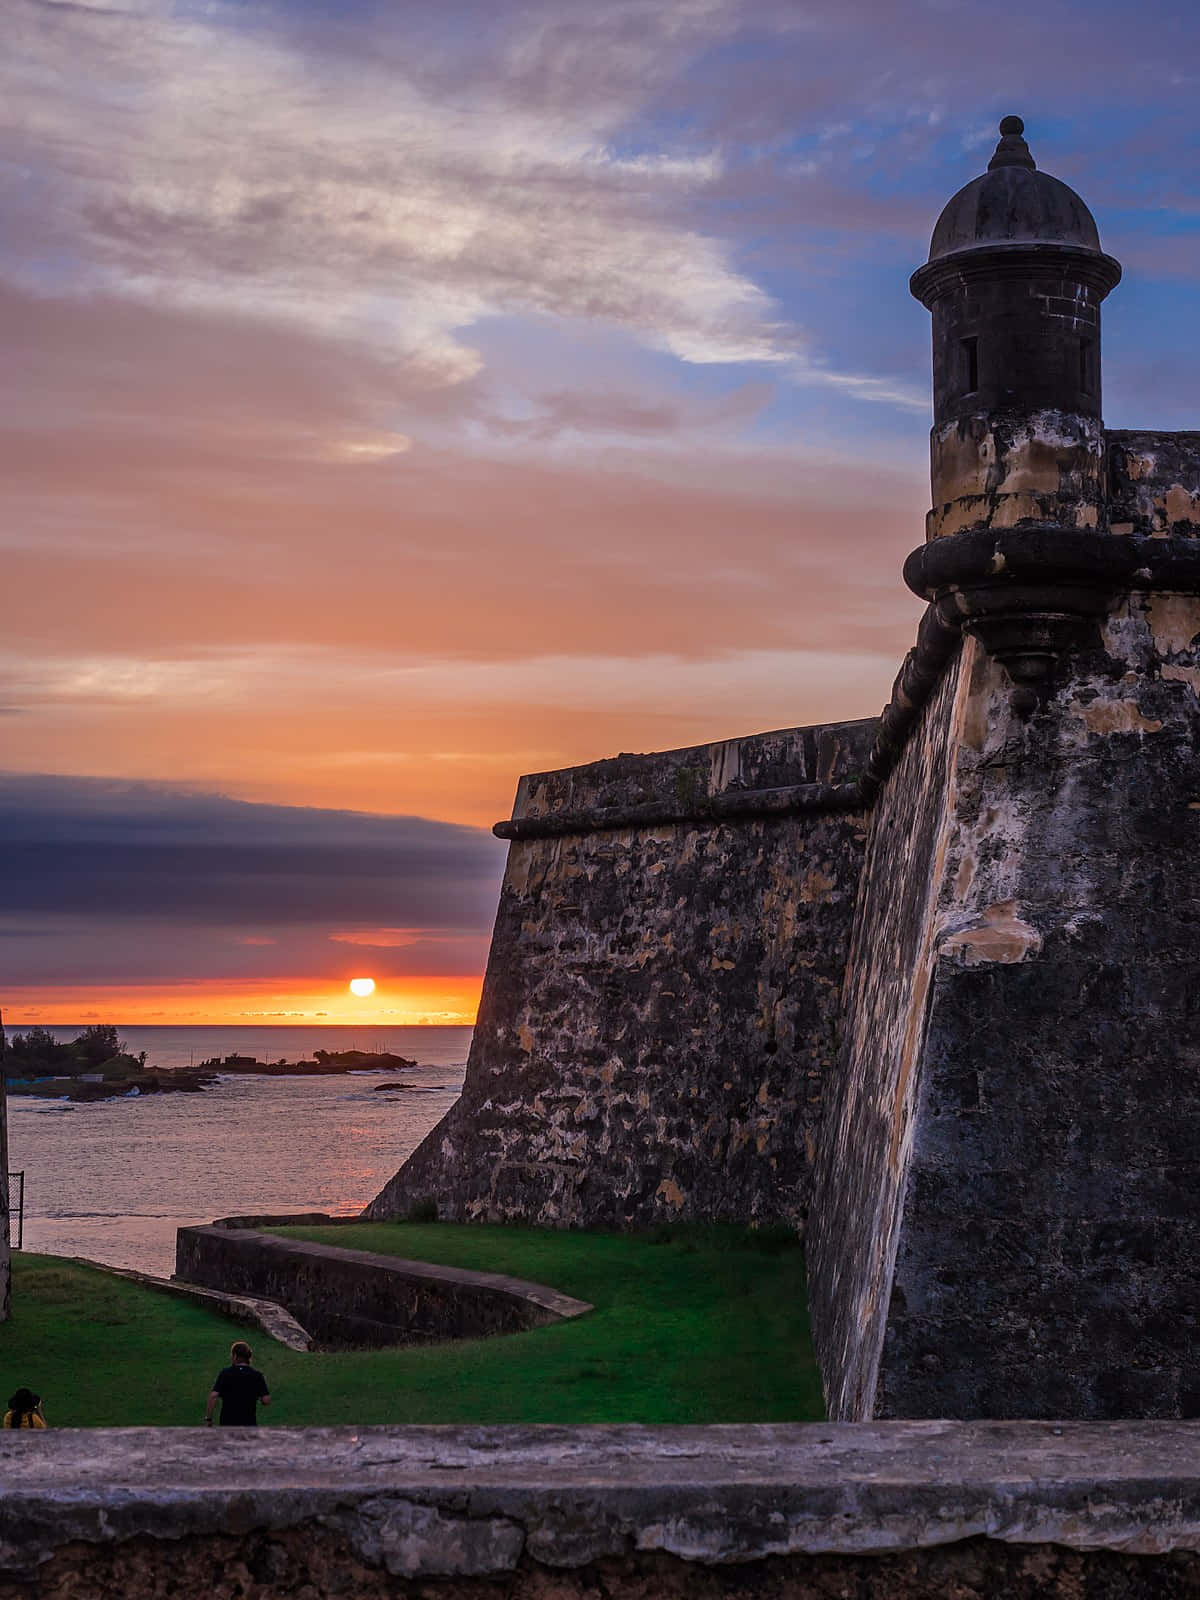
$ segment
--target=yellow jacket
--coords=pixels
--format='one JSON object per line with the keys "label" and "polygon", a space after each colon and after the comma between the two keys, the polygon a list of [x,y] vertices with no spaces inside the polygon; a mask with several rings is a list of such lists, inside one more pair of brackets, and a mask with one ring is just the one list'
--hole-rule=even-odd
{"label": "yellow jacket", "polygon": [[[20,1428],[33,1429],[45,1429],[47,1425],[44,1419],[37,1412],[23,1414],[19,1424]],[[12,1411],[5,1411],[2,1425],[4,1429],[11,1429],[19,1425],[14,1422],[14,1415]]]}

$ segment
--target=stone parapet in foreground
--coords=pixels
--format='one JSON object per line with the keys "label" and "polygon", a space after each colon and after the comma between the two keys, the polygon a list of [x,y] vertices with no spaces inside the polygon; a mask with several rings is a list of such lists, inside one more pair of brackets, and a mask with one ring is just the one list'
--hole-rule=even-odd
{"label": "stone parapet in foreground", "polygon": [[1200,1423],[909,1423],[728,1427],[460,1427],[215,1430],[167,1429],[55,1430],[0,1439],[0,1600],[172,1596],[177,1600],[333,1596],[716,1596],[1106,1595],[1200,1595]]}

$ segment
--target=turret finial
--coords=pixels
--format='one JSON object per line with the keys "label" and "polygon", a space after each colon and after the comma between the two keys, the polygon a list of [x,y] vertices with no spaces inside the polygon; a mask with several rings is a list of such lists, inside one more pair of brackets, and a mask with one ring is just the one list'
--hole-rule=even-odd
{"label": "turret finial", "polygon": [[1001,138],[989,163],[988,171],[1007,166],[1021,167],[1029,170],[1036,170],[1036,164],[1023,137],[1025,123],[1019,116],[1005,116],[998,125]]}

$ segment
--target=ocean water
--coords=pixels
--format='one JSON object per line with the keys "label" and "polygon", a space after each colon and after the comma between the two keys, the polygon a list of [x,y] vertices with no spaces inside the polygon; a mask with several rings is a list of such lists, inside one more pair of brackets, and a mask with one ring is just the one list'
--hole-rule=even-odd
{"label": "ocean water", "polygon": [[[384,1049],[418,1060],[418,1068],[398,1074],[366,1073],[325,1077],[225,1076],[203,1093],[172,1093],[79,1104],[14,1096],[8,1102],[10,1169],[25,1171],[24,1246],[27,1250],[78,1256],[164,1275],[173,1271],[176,1227],[232,1214],[317,1210],[350,1215],[366,1204],[459,1097],[472,1031],[469,1027],[264,1027],[120,1028],[130,1052],[147,1051],[148,1065],[178,1067],[233,1053],[270,1061],[310,1057],[314,1049]],[[402,1083],[396,1092],[374,1093],[380,1082]],[[58,1038],[73,1038],[78,1029],[54,1027]]]}

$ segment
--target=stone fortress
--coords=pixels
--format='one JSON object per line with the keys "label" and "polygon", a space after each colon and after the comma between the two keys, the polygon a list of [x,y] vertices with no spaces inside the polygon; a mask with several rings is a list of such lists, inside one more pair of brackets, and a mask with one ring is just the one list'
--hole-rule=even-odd
{"label": "stone fortress", "polygon": [[512,820],[494,830],[511,845],[463,1097],[367,1209],[393,1219],[432,1199],[443,1218],[519,1220],[564,1227],[639,1225],[680,1218],[780,1222],[806,1227],[813,1327],[832,1418],[1189,1418],[1200,1406],[1200,434],[1107,431],[1101,410],[1101,304],[1122,276],[1080,197],[1034,165],[1019,118],[1007,117],[989,167],[948,202],[911,289],[933,316],[932,511],[903,578],[929,604],[880,720],[775,731],[657,755],[630,755],[521,779]]}
{"label": "stone fortress", "polygon": [[805,1224],[815,1338],[833,1420],[813,1425],[267,1428],[70,1430],[4,1435],[0,1446],[0,1600],[334,1600],[549,1599],[799,1600],[803,1597],[1146,1600],[1200,1595],[1200,1419],[1200,1358],[1194,1349],[1200,1249],[1198,1052],[1200,435],[1109,432],[1101,425],[1099,304],[1120,277],[1079,197],[1036,169],[1013,117],[987,172],[949,202],[912,287],[934,315],[933,511],[904,577],[929,606],[880,720],[769,733],[653,756],[627,756],[521,781],[486,985],[463,1098],[368,1209],[389,1218],[433,1198],[444,1216],[620,1226],[689,1217]]}

